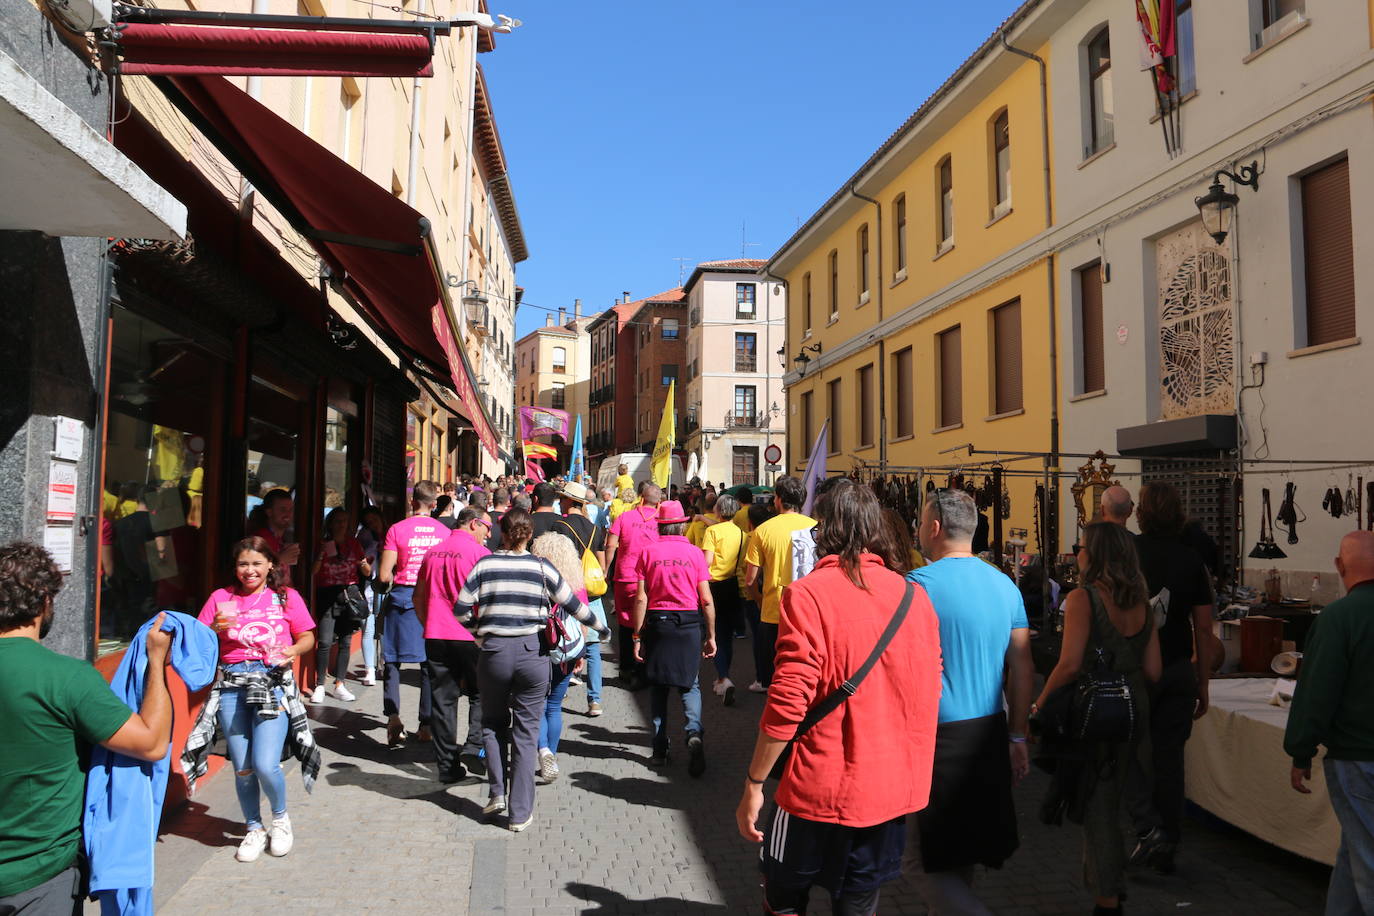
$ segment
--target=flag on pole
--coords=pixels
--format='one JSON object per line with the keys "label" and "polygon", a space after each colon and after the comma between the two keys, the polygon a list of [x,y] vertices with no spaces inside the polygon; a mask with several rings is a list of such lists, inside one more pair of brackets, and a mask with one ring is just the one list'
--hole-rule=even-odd
{"label": "flag on pole", "polygon": [[827,418],[813,445],[803,477],[803,483],[806,495],[802,510],[803,514],[811,515],[813,508],[817,484],[825,476],[828,429],[831,419]]}
{"label": "flag on pole", "polygon": [[675,436],[675,420],[674,403],[675,379],[670,382],[660,426],[651,461],[651,477],[657,485],[665,490],[668,488],[671,475],[671,459]]}
{"label": "flag on pole", "polygon": [[581,483],[586,473],[585,463],[586,459],[583,444],[582,421],[580,412],[576,417],[572,443],[572,449],[569,464],[569,478],[576,482]]}
{"label": "flag on pole", "polygon": [[1172,78],[1166,61],[1176,55],[1175,23],[1176,19],[1175,0],[1136,0],[1136,11],[1141,33],[1140,70],[1154,70],[1159,92],[1166,93],[1172,90]]}
{"label": "flag on pole", "polygon": [[531,457],[557,459],[558,455],[557,449],[553,446],[541,443],[529,441],[523,441],[523,448],[527,458]]}

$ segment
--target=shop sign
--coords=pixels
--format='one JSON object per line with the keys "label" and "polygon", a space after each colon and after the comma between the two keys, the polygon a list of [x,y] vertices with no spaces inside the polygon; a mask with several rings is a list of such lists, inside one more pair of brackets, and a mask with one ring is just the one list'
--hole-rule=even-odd
{"label": "shop sign", "polygon": [[77,466],[66,461],[52,460],[50,466],[47,506],[47,519],[49,523],[56,522],[71,523],[75,521],[77,504],[76,500]]}
{"label": "shop sign", "polygon": [[60,416],[54,417],[55,425],[55,443],[52,457],[68,461],[79,461],[82,454],[84,442],[84,429],[81,420]]}

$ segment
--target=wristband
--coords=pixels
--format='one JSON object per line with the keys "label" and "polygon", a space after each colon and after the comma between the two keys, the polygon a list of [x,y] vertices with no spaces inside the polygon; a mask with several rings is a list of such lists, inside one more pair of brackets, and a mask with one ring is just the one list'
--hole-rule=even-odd
{"label": "wristband", "polygon": [[754,779],[751,775],[746,772],[746,780],[749,784],[762,786],[766,780],[762,779]]}

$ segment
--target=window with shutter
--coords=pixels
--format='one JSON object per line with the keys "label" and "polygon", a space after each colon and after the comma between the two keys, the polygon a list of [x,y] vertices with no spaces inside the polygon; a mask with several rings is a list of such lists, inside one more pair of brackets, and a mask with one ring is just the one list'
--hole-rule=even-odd
{"label": "window with shutter", "polygon": [[859,369],[857,374],[858,426],[858,447],[872,447],[875,442],[874,427],[873,378],[874,374],[873,365],[869,364]]}
{"label": "window with shutter", "polygon": [[797,463],[804,463],[808,457],[816,432],[814,425],[813,400],[813,392],[809,391],[802,394],[801,403],[802,436],[797,445]]}
{"label": "window with shutter", "polygon": [[1352,223],[1348,159],[1343,159],[1308,174],[1301,178],[1307,331],[1305,344],[1310,347],[1356,337]]}
{"label": "window with shutter", "polygon": [[809,334],[812,328],[812,280],[811,273],[807,272],[803,277],[803,334]]}
{"label": "window with shutter", "polygon": [[827,406],[828,418],[830,422],[828,437],[828,455],[839,454],[842,450],[840,424],[841,383],[838,378],[828,383],[827,388],[828,401]]}
{"label": "window with shutter", "polygon": [[914,400],[913,359],[913,352],[910,346],[893,355],[894,409],[896,417],[896,438],[913,436],[914,432],[913,404]]}
{"label": "window with shutter", "polygon": [[1077,271],[1080,297],[1079,308],[1079,320],[1081,341],[1080,364],[1081,378],[1080,393],[1105,390],[1102,287],[1099,261]]}
{"label": "window with shutter", "polygon": [[995,360],[995,379],[993,413],[999,415],[1023,409],[1022,370],[1021,317],[1019,299],[992,310],[994,336]]}
{"label": "window with shutter", "polygon": [[939,359],[938,372],[940,414],[938,423],[941,428],[962,424],[962,377],[961,354],[961,328],[956,326],[938,335],[938,355]]}

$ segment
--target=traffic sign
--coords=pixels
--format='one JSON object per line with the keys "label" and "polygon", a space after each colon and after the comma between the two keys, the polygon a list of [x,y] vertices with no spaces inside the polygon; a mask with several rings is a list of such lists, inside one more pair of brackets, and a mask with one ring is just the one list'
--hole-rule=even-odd
{"label": "traffic sign", "polygon": [[765,467],[765,471],[772,473],[776,473],[782,469],[781,465],[775,464],[766,464]]}
{"label": "traffic sign", "polygon": [[776,464],[782,459],[782,450],[777,444],[771,444],[766,447],[764,454],[765,461],[769,464]]}

